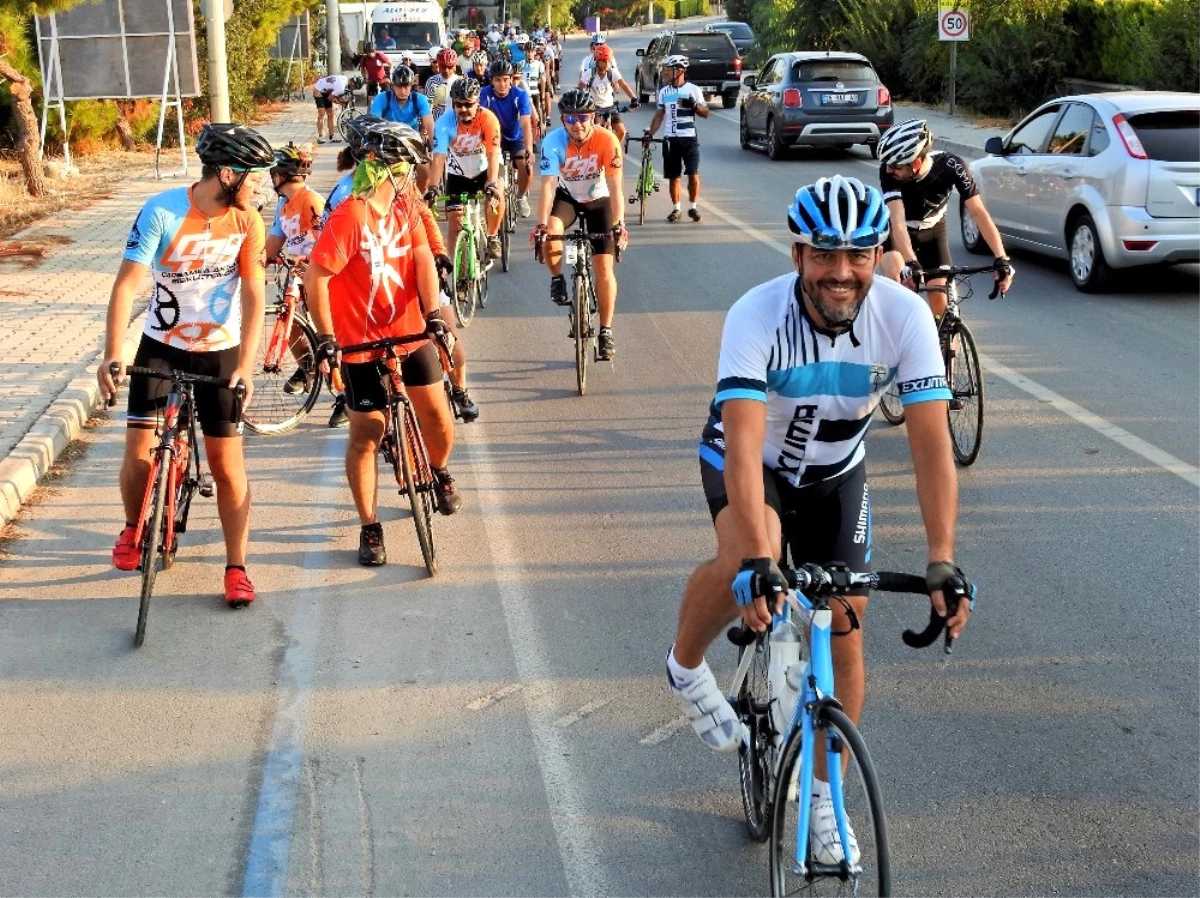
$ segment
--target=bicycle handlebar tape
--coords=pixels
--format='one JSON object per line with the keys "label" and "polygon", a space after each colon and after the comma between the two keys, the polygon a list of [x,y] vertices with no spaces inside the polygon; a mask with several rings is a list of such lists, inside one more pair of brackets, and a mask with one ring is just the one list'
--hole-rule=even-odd
{"label": "bicycle handlebar tape", "polygon": [[902,639],[905,645],[914,648],[926,648],[935,641],[945,628],[946,618],[939,614],[931,604],[929,620],[924,630],[919,633],[907,628],[902,634]]}
{"label": "bicycle handlebar tape", "polygon": [[883,571],[877,573],[878,584],[875,588],[880,591],[928,595],[925,578],[911,574]]}

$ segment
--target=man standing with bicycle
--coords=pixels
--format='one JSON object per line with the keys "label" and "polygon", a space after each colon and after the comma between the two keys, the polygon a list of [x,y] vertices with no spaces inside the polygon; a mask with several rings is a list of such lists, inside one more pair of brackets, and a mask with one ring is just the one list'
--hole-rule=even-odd
{"label": "man standing with bicycle", "polygon": [[680,177],[686,172],[688,179],[689,206],[688,215],[694,223],[702,220],[697,204],[700,187],[699,162],[699,149],[694,116],[708,118],[709,112],[703,93],[696,85],[686,82],[686,71],[690,61],[684,55],[671,55],[662,64],[664,86],[658,91],[657,110],[645,135],[652,138],[660,125],[666,123],[664,128],[663,163],[664,175],[668,180],[673,209],[667,220],[673,223],[681,220],[680,193]]}
{"label": "man standing with bicycle", "polygon": [[[615,357],[616,347],[612,328],[617,298],[617,281],[614,268],[614,250],[626,244],[621,148],[614,134],[596,125],[596,105],[587,90],[572,89],[564,92],[559,103],[560,116],[563,126],[549,133],[543,140],[539,167],[543,178],[537,226],[532,235],[535,245],[549,236],[560,237],[581,215],[586,221],[592,239],[599,321],[598,352],[601,359],[610,360]],[[562,241],[546,241],[544,254],[551,276],[551,300],[562,307],[570,304],[565,277],[562,272]]]}
{"label": "man standing with bicycle", "polygon": [[[175,370],[229,379],[229,390],[199,383],[195,386],[196,412],[215,486],[226,551],[224,596],[231,608],[249,605],[257,596],[245,569],[251,498],[245,470],[240,421],[235,416],[234,386],[244,384],[246,404],[251,398],[254,363],[264,319],[264,231],[262,219],[252,206],[261,174],[276,161],[270,144],[254,130],[238,124],[206,124],[195,142],[202,165],[201,180],[191,186],[170,189],[149,199],[134,222],[109,301],[104,356],[97,373],[101,396],[107,400],[116,394],[110,364],[124,369],[123,344],[135,296],[149,271],[154,279],[144,330],[133,364],[169,372]],[[149,472],[156,427],[171,385],[168,381],[134,375],[129,384],[125,453],[119,480],[126,522],[111,553],[118,570],[133,571],[139,566],[142,551],[134,540]]]}
{"label": "man standing with bicycle", "polygon": [[[340,346],[443,330],[435,261],[415,208],[406,200],[407,184],[416,163],[425,157],[424,141],[410,128],[394,123],[382,123],[370,129],[362,138],[366,157],[356,167],[352,196],[341,203],[329,217],[314,248],[305,279],[311,314],[319,335],[318,358],[334,362]],[[361,524],[358,563],[370,567],[387,563],[382,526],[377,517],[377,455],[385,431],[388,397],[381,378],[386,374],[383,351],[346,356],[341,362],[350,422],[345,471]],[[443,514],[454,514],[461,506],[461,498],[447,467],[453,445],[453,422],[442,385],[443,367],[437,348],[430,342],[415,344],[400,364],[400,373],[424,433],[437,486],[438,509]]]}
{"label": "man standing with bicycle", "polygon": [[532,107],[530,95],[526,89],[512,84],[516,66],[511,62],[501,59],[490,66],[490,84],[481,88],[479,101],[480,107],[495,114],[500,124],[502,153],[509,154],[517,174],[518,195],[517,206],[519,214],[527,219],[531,212],[528,197],[532,175],[533,146]]}
{"label": "man standing with bicycle", "polygon": [[[716,392],[699,447],[701,478],[717,536],[717,555],[694,571],[685,588],[675,643],[667,658],[668,684],[700,738],[715,752],[736,752],[744,740],[743,726],[703,658],[707,647],[738,614],[756,632],[767,630],[788,586],[777,564],[786,545],[793,564],[843,562],[855,571],[867,570],[872,546],[864,441],[874,409],[887,386],[896,379],[905,403],[919,502],[928,544],[927,580],[934,608],[945,615],[941,586],[955,573],[954,542],[957,513],[957,479],[946,425],[948,393],[934,325],[921,300],[911,292],[873,275],[890,225],[880,192],[856,180],[837,176],[800,188],[788,213],[794,271],[752,289],[731,307],[724,326]],[[838,698],[855,724],[864,708],[865,684],[861,626],[854,629],[845,607],[833,604],[833,661]],[[810,827],[817,859],[837,864],[843,857],[822,756],[817,757]],[[971,613],[964,601],[947,624],[952,636],[960,635]],[[866,595],[847,598],[858,621],[865,620]]]}

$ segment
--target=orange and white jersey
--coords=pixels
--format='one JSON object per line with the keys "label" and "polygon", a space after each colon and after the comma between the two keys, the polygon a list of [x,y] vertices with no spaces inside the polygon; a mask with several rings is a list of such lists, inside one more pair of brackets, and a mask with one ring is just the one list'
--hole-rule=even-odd
{"label": "orange and white jersey", "polygon": [[606,176],[622,171],[622,154],[620,144],[612,131],[595,126],[588,138],[579,144],[571,140],[565,128],[554,129],[543,140],[539,166],[542,176],[557,176],[559,188],[569,193],[574,200],[581,203],[591,202],[610,196]]}
{"label": "orange and white jersey", "polygon": [[437,119],[435,126],[433,153],[447,156],[447,173],[473,179],[488,171],[488,157],[494,152],[499,152],[501,135],[499,122],[494,113],[481,107],[476,112],[470,125],[460,122],[455,111],[450,108]]}
{"label": "orange and white jersey", "polygon": [[268,235],[284,239],[284,251],[293,257],[306,258],[310,255],[319,231],[324,209],[324,201],[317,192],[305,185],[290,198],[280,197],[276,210],[274,221]]}

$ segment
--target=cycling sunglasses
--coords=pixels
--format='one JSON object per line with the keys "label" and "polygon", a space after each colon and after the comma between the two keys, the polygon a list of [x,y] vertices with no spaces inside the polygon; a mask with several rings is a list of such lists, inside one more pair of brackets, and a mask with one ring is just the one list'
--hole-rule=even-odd
{"label": "cycling sunglasses", "polygon": [[865,249],[874,248],[880,245],[881,241],[879,232],[871,228],[861,228],[847,238],[838,231],[831,228],[816,228],[808,236],[809,245],[819,249],[828,250]]}
{"label": "cycling sunglasses", "polygon": [[562,118],[565,124],[571,125],[578,124],[585,124],[593,118],[594,113],[578,113],[576,114],[564,114]]}
{"label": "cycling sunglasses", "polygon": [[463,102],[459,101],[455,101],[453,105],[455,109],[468,109],[473,108],[478,105],[477,101],[469,101]]}

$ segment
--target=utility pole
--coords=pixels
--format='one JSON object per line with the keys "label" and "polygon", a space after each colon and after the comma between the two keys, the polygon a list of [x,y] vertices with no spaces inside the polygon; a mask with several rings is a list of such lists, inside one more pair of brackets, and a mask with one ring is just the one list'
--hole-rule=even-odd
{"label": "utility pole", "polygon": [[227,122],[231,121],[225,36],[225,22],[227,13],[232,11],[232,3],[228,0],[205,0],[203,7],[207,22],[207,34],[210,116],[212,122]]}
{"label": "utility pole", "polygon": [[327,75],[341,75],[341,37],[339,0],[326,0]]}

